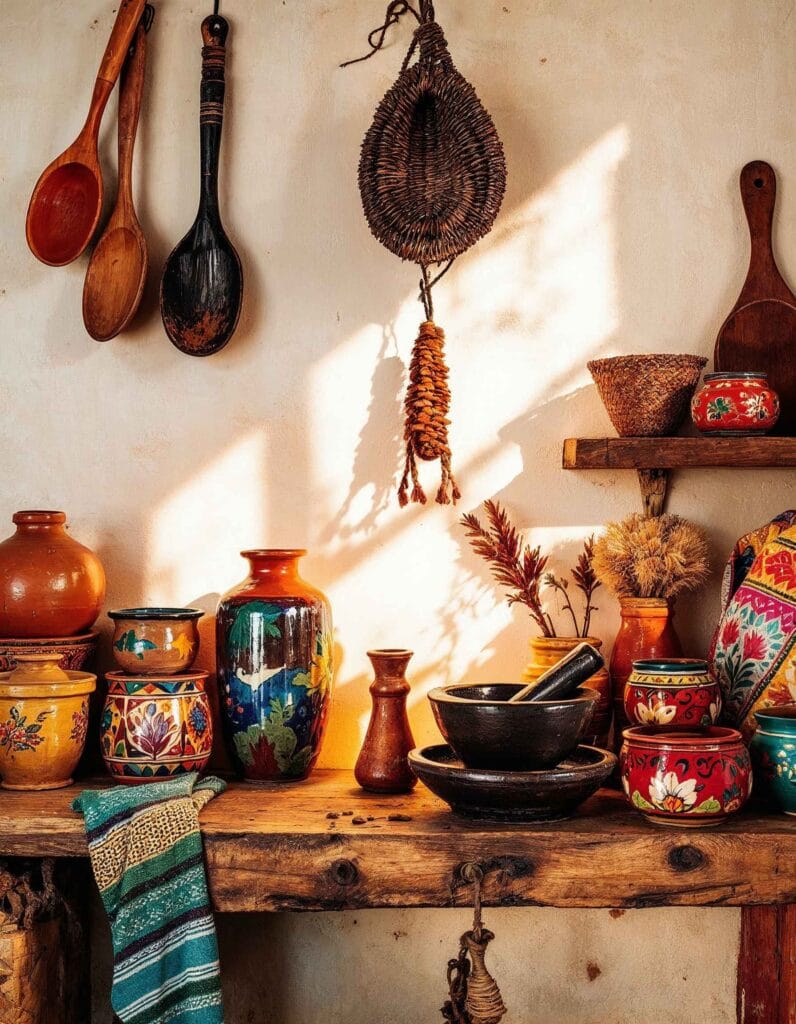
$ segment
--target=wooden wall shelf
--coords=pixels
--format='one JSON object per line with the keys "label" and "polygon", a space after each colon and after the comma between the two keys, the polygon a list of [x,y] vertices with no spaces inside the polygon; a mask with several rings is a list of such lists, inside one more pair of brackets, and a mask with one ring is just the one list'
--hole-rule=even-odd
{"label": "wooden wall shelf", "polygon": [[[476,861],[485,870],[484,897],[485,904],[567,907],[731,906],[796,903],[796,819],[745,812],[717,827],[684,831],[650,824],[614,792],[600,792],[571,820],[549,824],[502,825],[458,819],[421,785],[414,794],[395,798],[368,795],[355,787],[349,771],[318,771],[304,784],[251,786],[236,783],[203,810],[201,818],[212,901],[217,911],[332,910],[375,907],[441,907],[467,905],[473,895],[460,876],[463,863]],[[69,807],[81,787],[38,793],[0,792],[0,855],[83,857],[87,852],[82,818]]]}
{"label": "wooden wall shelf", "polygon": [[664,508],[671,470],[686,468],[796,468],[796,437],[750,437],[720,438],[700,437],[618,438],[569,438],[564,441],[563,469],[598,470],[637,469],[644,507],[647,514],[660,515]]}

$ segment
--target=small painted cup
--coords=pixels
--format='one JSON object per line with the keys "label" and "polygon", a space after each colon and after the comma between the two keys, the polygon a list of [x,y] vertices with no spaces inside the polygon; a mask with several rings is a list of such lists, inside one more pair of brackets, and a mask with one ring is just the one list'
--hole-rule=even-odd
{"label": "small painted cup", "polygon": [[113,654],[116,662],[123,671],[136,675],[175,675],[189,670],[195,659],[199,649],[198,621],[204,614],[202,610],[189,608],[131,608],[108,612],[115,626],[112,642]]}
{"label": "small painted cup", "polygon": [[774,427],[780,415],[780,401],[776,392],[769,386],[767,374],[756,372],[716,372],[705,375],[703,384],[691,401],[692,420],[700,432],[717,436],[739,436],[764,434]]}
{"label": "small painted cup", "polygon": [[628,721],[635,724],[665,727],[678,730],[690,730],[709,727],[717,723],[721,709],[721,691],[718,682],[710,675],[707,662],[703,660],[686,659],[636,660],[624,691],[624,708]]}
{"label": "small painted cup", "polygon": [[192,771],[201,772],[205,767],[212,751],[213,731],[210,706],[205,687],[207,672],[198,671],[179,675],[157,677],[144,675],[132,676],[119,672],[109,672],[106,677],[108,688],[101,721],[101,751],[108,771],[119,782],[134,784],[166,778]]}
{"label": "small painted cup", "polygon": [[759,789],[765,801],[786,814],[796,816],[796,703],[756,710],[754,713],[758,726],[750,745],[750,752]]}
{"label": "small painted cup", "polygon": [[655,726],[626,728],[620,756],[620,771],[624,790],[631,804],[653,822],[685,827],[701,827],[718,823],[743,806],[751,792],[752,778],[750,757],[740,733],[734,729],[713,726],[702,732],[666,732]]}

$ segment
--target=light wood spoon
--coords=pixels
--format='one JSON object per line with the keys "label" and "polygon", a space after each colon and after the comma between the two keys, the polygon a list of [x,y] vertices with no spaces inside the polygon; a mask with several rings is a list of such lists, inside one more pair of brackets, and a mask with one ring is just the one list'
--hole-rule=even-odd
{"label": "light wood spoon", "polygon": [[133,51],[126,62],[121,77],[118,125],[118,154],[119,178],[116,205],[90,260],[83,289],[83,319],[88,332],[96,341],[107,341],[123,331],[133,318],[141,302],[148,268],[148,258],[146,241],[134,208],[132,174],[134,147],[144,85],[147,46],[145,29],[142,23],[137,30]]}
{"label": "light wood spoon", "polygon": [[145,6],[145,0],[121,0],[116,20],[99,69],[86,122],[74,143],[45,169],[34,188],[26,218],[26,237],[31,251],[40,261],[53,266],[64,266],[80,256],[87,246],[97,225],[102,207],[103,185],[98,156],[98,136],[101,119],[109,97],[117,80]]}

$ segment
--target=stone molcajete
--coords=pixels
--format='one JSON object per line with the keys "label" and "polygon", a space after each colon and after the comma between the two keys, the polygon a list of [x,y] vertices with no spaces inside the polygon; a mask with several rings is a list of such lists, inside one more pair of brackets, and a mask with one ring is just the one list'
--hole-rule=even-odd
{"label": "stone molcajete", "polygon": [[325,595],[298,576],[298,561],[306,552],[293,549],[243,551],[251,566],[249,578],[222,597],[217,614],[217,666],[223,724],[231,756],[245,781],[292,780],[306,778],[319,756],[329,708],[333,678],[331,610]]}
{"label": "stone molcajete", "polygon": [[16,638],[49,638],[70,636],[88,631],[99,615],[105,595],[105,575],[99,559],[93,552],[69,536],[65,529],[66,515],[59,511],[19,511],[12,516],[17,532],[0,544],[0,636]]}

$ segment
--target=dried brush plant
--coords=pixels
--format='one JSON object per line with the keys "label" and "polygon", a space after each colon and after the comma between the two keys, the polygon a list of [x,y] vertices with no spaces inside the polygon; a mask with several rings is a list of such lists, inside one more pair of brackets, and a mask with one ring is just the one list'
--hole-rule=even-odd
{"label": "dried brush plant", "polygon": [[507,591],[508,605],[524,604],[544,637],[555,637],[559,635],[550,613],[545,610],[542,593],[546,587],[563,600],[563,610],[571,616],[576,637],[588,636],[592,611],[598,610],[592,603],[593,594],[601,586],[592,566],[594,538],[588,538],[571,574],[576,589],[583,594],[585,606],[582,620],[579,624],[569,593],[569,580],[546,571],[549,555],[543,555],[539,546],[533,548],[525,544],[503,508],[497,501],[487,500],[483,505],[488,526],[484,526],[473,512],[463,515],[459,521],[466,531],[472,549],[488,563],[494,579]]}
{"label": "dried brush plant", "polygon": [[677,515],[664,514],[658,517],[648,517],[638,513],[607,525],[605,534],[594,545],[592,564],[598,579],[619,597],[650,598],[673,598],[682,592],[694,590],[705,582],[709,574],[709,564],[707,538],[701,528]]}

